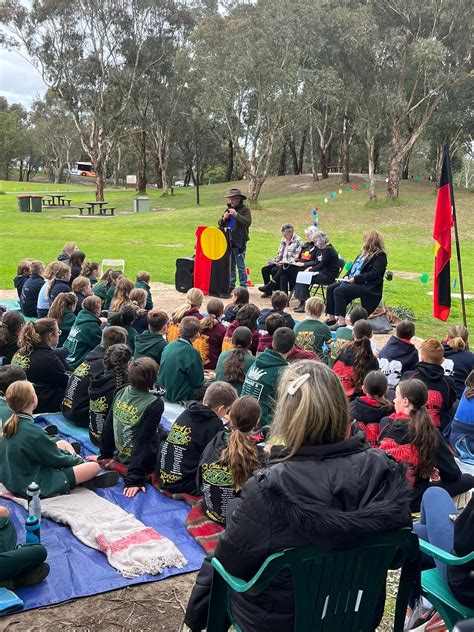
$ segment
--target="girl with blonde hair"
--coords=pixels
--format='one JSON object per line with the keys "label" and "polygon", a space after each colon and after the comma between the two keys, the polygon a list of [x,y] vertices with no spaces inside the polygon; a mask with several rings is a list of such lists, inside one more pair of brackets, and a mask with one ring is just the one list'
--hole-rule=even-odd
{"label": "girl with blonde hair", "polygon": [[362,305],[366,309],[369,315],[377,308],[382,298],[384,277],[387,265],[387,256],[382,235],[376,229],[364,233],[364,242],[362,250],[352,264],[351,268],[343,278],[337,280],[327,288],[326,312],[328,325],[346,326],[346,306],[359,297]]}
{"label": "girl with blonde hair", "polygon": [[147,313],[148,314],[146,307],[148,296],[145,289],[136,287],[131,291],[130,296],[131,304],[135,312],[135,319],[133,326],[140,335],[142,333],[148,329]]}
{"label": "girl with blonde hair", "polygon": [[119,312],[122,307],[131,303],[130,294],[134,288],[134,283],[130,280],[124,277],[122,277],[118,282],[116,287],[114,296],[110,304],[110,311]]}
{"label": "girl with blonde hair", "polygon": [[201,315],[199,309],[201,308],[204,298],[203,292],[197,288],[191,288],[186,295],[186,302],[176,310],[173,313],[168,325],[167,334],[167,339],[168,343],[176,340],[179,336],[179,325],[184,317],[189,316],[194,316],[199,320],[203,319],[203,315]]}
{"label": "girl with blonde hair", "polygon": [[82,308],[82,304],[85,298],[93,295],[92,289],[90,281],[87,277],[83,276],[77,276],[73,281],[71,286],[73,291],[77,298],[77,305],[75,310],[75,314],[78,315]]}
{"label": "girl with blonde hair", "polygon": [[58,270],[60,268],[61,262],[56,260],[48,264],[43,274],[44,283],[39,292],[37,302],[37,314],[38,318],[43,318],[47,316],[50,307],[49,296],[49,289],[52,282],[55,277]]}
{"label": "girl with blonde hair", "polygon": [[25,498],[28,485],[34,480],[40,487],[41,496],[45,498],[58,494],[67,494],[78,485],[83,484],[87,487],[107,487],[116,483],[119,475],[115,472],[108,472],[101,475],[98,463],[85,462],[68,442],[63,440],[53,443],[42,429],[34,423],[33,414],[38,402],[34,387],[29,381],[16,381],[9,386],[6,393],[7,404],[13,412],[12,416],[4,423],[0,440],[0,480],[11,493]]}
{"label": "girl with blonde hair", "polygon": [[71,278],[71,271],[70,266],[63,262],[59,262],[56,271],[54,279],[51,282],[47,291],[47,295],[50,305],[51,306],[56,296],[63,292],[70,292],[71,290],[70,282]]}
{"label": "girl with blonde hair", "polygon": [[61,333],[57,347],[62,347],[76,319],[75,313],[77,302],[77,296],[72,292],[58,294],[54,301],[48,313],[48,317],[56,320]]}
{"label": "girl with blonde hair", "polygon": [[[288,548],[313,545],[326,550],[338,550],[356,547],[362,539],[412,525],[406,483],[401,467],[382,451],[372,449],[362,435],[349,436],[348,402],[339,380],[325,364],[308,360],[288,364],[279,377],[276,410],[271,432],[273,439],[279,446],[272,446],[270,467],[257,470],[244,485],[240,499],[232,501],[227,513],[232,515],[218,541],[215,556],[231,574],[249,580],[257,571],[268,556]],[[282,574],[277,582],[272,582],[256,599],[245,594],[231,593],[232,614],[241,629],[283,632],[294,629],[294,586],[290,576]],[[193,592],[185,617],[186,625],[196,630],[205,627],[206,608],[202,593],[206,569],[206,562],[197,579],[200,591],[197,604],[198,591]],[[373,630],[377,627],[383,611],[382,602],[374,613]],[[313,597],[324,599],[325,593]]]}
{"label": "girl with blonde hair", "polygon": [[474,368],[474,354],[469,349],[469,342],[468,344],[469,333],[468,329],[462,325],[454,325],[450,327],[447,337],[443,342],[444,354],[444,358],[453,364],[454,372],[452,376],[454,379],[456,395],[458,399],[462,396],[466,379]]}

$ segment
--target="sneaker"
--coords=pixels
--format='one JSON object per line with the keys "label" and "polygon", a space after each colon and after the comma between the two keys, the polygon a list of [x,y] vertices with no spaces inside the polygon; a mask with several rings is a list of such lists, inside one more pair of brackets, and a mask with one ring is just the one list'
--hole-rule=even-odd
{"label": "sneaker", "polygon": [[263,293],[262,293],[260,298],[270,298],[272,295],[272,293],[269,293],[265,292]]}
{"label": "sneaker", "polygon": [[325,323],[329,328],[337,323],[337,320],[335,319],[326,319]]}
{"label": "sneaker", "polygon": [[265,293],[267,289],[266,285],[262,286],[259,286],[258,289],[259,292]]}
{"label": "sneaker", "polygon": [[14,588],[16,588],[32,586],[41,582],[49,575],[50,569],[49,564],[44,562],[31,570],[23,572],[11,579]]}
{"label": "sneaker", "polygon": [[94,478],[81,484],[85,489],[105,488],[110,487],[114,485],[118,482],[119,478],[118,472],[114,471],[107,471],[99,474]]}

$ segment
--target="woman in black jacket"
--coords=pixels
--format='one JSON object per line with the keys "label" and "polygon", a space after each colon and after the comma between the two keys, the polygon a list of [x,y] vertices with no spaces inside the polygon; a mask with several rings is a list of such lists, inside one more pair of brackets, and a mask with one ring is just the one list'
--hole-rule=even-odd
{"label": "woman in black jacket", "polygon": [[[360,434],[347,439],[349,419],[347,400],[339,380],[325,364],[305,360],[289,365],[280,377],[275,417],[272,427],[273,440],[284,444],[287,450],[269,467],[254,474],[244,486],[241,496],[228,511],[226,529],[219,541],[215,555],[230,573],[246,580],[250,579],[268,556],[285,548],[313,545],[330,550],[356,546],[362,537],[388,532],[411,524],[407,487],[399,466],[381,451],[372,449]],[[257,597],[232,593],[232,612],[241,629],[256,632],[286,632],[293,629],[294,619],[293,585],[290,573],[285,571]],[[205,628],[206,592],[211,573],[206,574],[206,562],[199,574],[184,620],[193,631]]]}
{"label": "woman in black jacket", "polygon": [[[314,273],[311,279],[311,284],[322,284],[329,285],[333,283],[339,272],[339,256],[335,249],[329,242],[329,238],[327,234],[321,231],[316,231],[313,237],[314,241],[314,247],[311,253],[311,260],[304,262],[298,271],[307,270]],[[309,285],[302,283],[296,283],[294,289],[294,295],[299,301],[299,305],[295,308],[295,312],[304,313],[305,303],[309,296]],[[301,258],[306,247],[303,247],[300,257]]]}
{"label": "woman in black jacket", "polygon": [[382,299],[384,274],[387,266],[387,257],[382,236],[377,230],[371,230],[364,235],[364,243],[362,251],[354,261],[350,270],[342,280],[338,280],[327,288],[326,312],[329,325],[336,323],[335,315],[337,318],[337,325],[346,326],[346,311],[347,305],[357,298],[361,299],[362,306],[366,309],[369,315],[376,309]]}

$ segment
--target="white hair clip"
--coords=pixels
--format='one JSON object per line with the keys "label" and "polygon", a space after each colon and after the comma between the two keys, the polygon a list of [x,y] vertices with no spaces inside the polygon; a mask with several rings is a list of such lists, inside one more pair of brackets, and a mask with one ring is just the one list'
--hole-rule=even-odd
{"label": "white hair clip", "polygon": [[309,373],[305,373],[290,383],[287,390],[287,394],[293,396],[306,381],[310,378],[310,374]]}

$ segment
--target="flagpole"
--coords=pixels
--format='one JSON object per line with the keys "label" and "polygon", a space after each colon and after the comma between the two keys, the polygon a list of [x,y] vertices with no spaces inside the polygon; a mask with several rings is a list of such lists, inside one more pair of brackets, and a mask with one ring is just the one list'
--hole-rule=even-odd
{"label": "flagpole", "polygon": [[456,251],[458,267],[458,271],[461,299],[462,314],[464,327],[467,327],[467,321],[464,290],[461,256],[459,237],[455,202],[454,197],[449,150],[448,144],[446,144],[444,148],[445,154],[448,164],[450,188],[452,211],[455,239]]}

